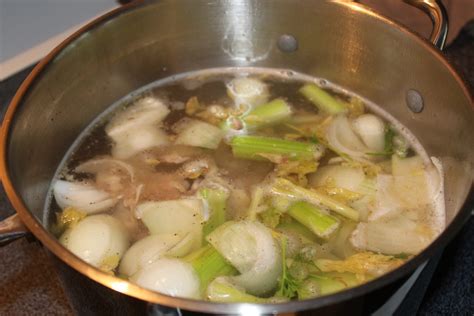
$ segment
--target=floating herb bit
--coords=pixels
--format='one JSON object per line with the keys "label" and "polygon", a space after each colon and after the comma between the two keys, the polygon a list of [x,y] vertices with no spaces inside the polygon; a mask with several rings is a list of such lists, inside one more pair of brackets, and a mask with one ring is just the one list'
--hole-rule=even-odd
{"label": "floating herb bit", "polygon": [[280,239],[281,248],[281,252],[282,272],[280,277],[278,281],[278,289],[276,295],[280,297],[292,298],[296,295],[298,286],[298,282],[291,275],[288,270],[286,257],[288,242],[286,236],[282,236],[278,239]]}
{"label": "floating herb bit", "polygon": [[65,230],[74,226],[84,218],[88,215],[87,214],[73,207],[67,207],[60,213],[56,213],[57,219],[57,224],[54,228],[59,232],[57,233],[61,233]]}

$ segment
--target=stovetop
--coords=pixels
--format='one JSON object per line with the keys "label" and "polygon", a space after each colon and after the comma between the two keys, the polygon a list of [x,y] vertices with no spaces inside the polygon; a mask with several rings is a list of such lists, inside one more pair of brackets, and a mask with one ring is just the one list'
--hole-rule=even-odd
{"label": "stovetop", "polygon": [[[0,315],[30,315],[34,314],[55,315],[96,315],[111,314],[111,310],[106,310],[99,304],[92,305],[84,310],[73,297],[69,297],[64,290],[51,257],[37,241],[22,239],[0,249]],[[474,220],[472,215],[461,231],[446,248],[438,260],[432,260],[421,273],[402,304],[404,309],[399,308],[396,314],[405,315],[473,315],[474,309]],[[470,22],[444,53],[468,84],[474,95],[474,21]],[[0,115],[3,116],[10,100],[21,83],[32,69],[30,67],[0,82]],[[15,212],[0,187],[0,220]],[[119,308],[112,313],[126,315],[127,311]]]}

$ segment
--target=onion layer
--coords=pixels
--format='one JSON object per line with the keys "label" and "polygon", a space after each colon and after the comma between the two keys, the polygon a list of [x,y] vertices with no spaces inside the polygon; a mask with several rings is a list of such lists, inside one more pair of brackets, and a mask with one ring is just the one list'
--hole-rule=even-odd
{"label": "onion layer", "polygon": [[144,97],[135,104],[127,108],[123,111],[114,116],[105,129],[106,133],[115,142],[112,152],[113,157],[121,159],[125,159],[132,156],[141,151],[148,148],[168,144],[168,140],[166,134],[160,129],[158,124],[168,115],[170,111],[166,105],[159,99],[151,97]]}
{"label": "onion layer", "polygon": [[352,234],[350,240],[353,246],[358,249],[367,250],[380,253],[393,255],[405,253],[406,254],[416,254],[423,250],[434,238],[433,231],[427,226],[423,224],[419,224],[402,214],[387,218],[386,217],[365,223],[359,223],[356,229]]}
{"label": "onion layer", "polygon": [[267,102],[269,97],[268,87],[265,83],[255,78],[240,77],[234,79],[227,84],[227,93],[234,101],[236,106],[245,105],[252,107],[257,106],[263,104]]}
{"label": "onion layer", "polygon": [[198,199],[183,199],[179,200],[174,200],[154,202],[146,202],[137,206],[137,213],[149,230],[151,234],[174,234],[183,236],[190,233],[195,242],[193,249],[197,248],[201,245],[202,231],[202,225],[204,213],[204,208],[202,200]]}
{"label": "onion layer", "polygon": [[113,269],[118,265],[119,261],[129,244],[129,238],[126,230],[120,221],[109,215],[93,215],[85,218],[76,225],[67,231],[61,236],[60,241],[64,246],[80,258],[93,266],[109,271]]}
{"label": "onion layer", "polygon": [[197,120],[186,120],[183,124],[182,128],[179,133],[176,139],[175,144],[186,145],[204,148],[212,149],[216,149],[223,137],[223,133],[221,129],[215,126],[208,123]]}
{"label": "onion layer", "polygon": [[372,114],[363,114],[357,118],[352,122],[353,130],[357,133],[368,148],[373,152],[383,152],[385,145],[385,125],[383,121],[378,117]]}
{"label": "onion layer", "polygon": [[107,192],[97,189],[92,185],[80,183],[70,182],[62,180],[57,180],[54,185],[53,190],[55,199],[58,205],[63,209],[67,207],[73,207],[86,213],[91,214],[105,211],[116,205],[117,199],[110,196]]}
{"label": "onion layer", "polygon": [[155,124],[160,122],[168,115],[170,111],[166,105],[159,99],[152,97],[145,97],[138,100],[137,103],[127,108],[113,117],[112,119],[106,127],[106,132],[112,139],[117,140],[116,138],[121,138],[122,134],[131,130],[138,129],[146,125]]}
{"label": "onion layer", "polygon": [[115,144],[112,150],[112,156],[119,159],[126,159],[148,148],[161,146],[169,144],[167,135],[157,127],[149,125],[151,126],[142,126],[137,129],[133,129],[122,133],[118,136],[114,138]]}
{"label": "onion layer", "polygon": [[338,188],[342,188],[354,192],[360,192],[360,187],[365,178],[365,174],[361,168],[355,168],[347,166],[337,165],[328,165],[318,169],[316,173],[311,174],[309,177],[309,182],[310,186],[315,187],[323,186],[328,185],[328,181],[332,181],[334,182],[329,184]]}
{"label": "onion layer", "polygon": [[274,290],[278,282],[278,279],[282,272],[281,251],[270,230],[259,222],[245,221],[228,222],[220,226],[208,236],[208,241],[215,247],[217,251],[229,261],[241,274],[231,278],[236,285],[243,287],[249,293],[253,295],[264,295],[269,293]]}
{"label": "onion layer", "polygon": [[122,274],[129,276],[134,274],[143,268],[159,259],[164,255],[180,257],[186,255],[191,249],[192,243],[189,242],[190,239],[186,236],[182,236],[167,234],[163,234],[159,235],[150,235],[138,241],[129,248],[125,254],[120,264],[119,271]]}
{"label": "onion layer", "polygon": [[199,279],[193,268],[190,264],[177,259],[168,259],[164,258],[158,260],[139,271],[130,278],[131,281],[145,288],[172,296],[198,299],[200,296],[200,284]]}
{"label": "onion layer", "polygon": [[328,127],[326,134],[326,137],[330,147],[338,153],[346,154],[353,159],[358,160],[363,160],[368,159],[366,153],[371,151],[367,147],[362,141],[352,128],[352,126],[347,117],[340,115],[335,118]]}

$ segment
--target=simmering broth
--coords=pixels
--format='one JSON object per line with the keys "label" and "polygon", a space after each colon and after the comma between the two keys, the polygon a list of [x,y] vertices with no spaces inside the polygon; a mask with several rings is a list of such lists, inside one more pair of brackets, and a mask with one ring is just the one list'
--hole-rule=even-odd
{"label": "simmering broth", "polygon": [[58,218],[50,228],[67,248],[90,264],[147,288],[170,295],[222,302],[275,302],[316,297],[359,285],[399,266],[426,247],[442,230],[445,224],[443,182],[438,161],[428,156],[414,136],[391,116],[369,101],[325,81],[284,70],[242,69],[212,69],[183,75],[156,82],[133,93],[109,108],[82,133],[65,156],[51,187],[51,197],[46,206]]}

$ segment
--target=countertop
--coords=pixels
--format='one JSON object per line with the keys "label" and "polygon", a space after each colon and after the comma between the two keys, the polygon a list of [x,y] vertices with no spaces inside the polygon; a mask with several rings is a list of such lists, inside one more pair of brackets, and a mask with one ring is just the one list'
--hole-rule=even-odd
{"label": "countertop", "polygon": [[[50,256],[38,241],[34,240],[20,239],[0,249],[0,315],[72,315],[76,313],[72,307],[64,291]],[[419,310],[418,315],[472,315],[474,311],[474,220],[472,216],[461,231],[445,250]],[[466,28],[445,52],[446,56],[464,77],[474,93],[474,23],[471,23],[469,32]],[[0,109],[2,117],[9,101],[20,84],[32,68],[28,68],[0,83]],[[0,220],[14,213],[2,189],[0,189]],[[101,311],[97,310],[91,314],[102,315]]]}

